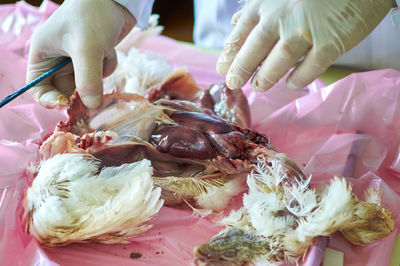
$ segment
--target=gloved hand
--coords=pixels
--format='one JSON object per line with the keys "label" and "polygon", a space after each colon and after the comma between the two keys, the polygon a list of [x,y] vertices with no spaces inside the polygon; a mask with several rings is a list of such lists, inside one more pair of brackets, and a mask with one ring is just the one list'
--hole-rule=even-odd
{"label": "gloved hand", "polygon": [[217,72],[221,75],[227,74],[226,81],[229,88],[234,89],[241,88],[250,78],[255,73],[252,79],[251,85],[254,91],[265,91],[279,81],[299,60],[303,58],[301,62],[287,78],[287,86],[292,89],[305,87],[322,73],[341,55],[353,47],[369,34],[387,14],[392,5],[393,0],[248,0],[243,8],[232,17],[232,22],[235,26],[219,58],[217,65]]}
{"label": "gloved hand", "polygon": [[51,17],[34,32],[31,41],[26,80],[29,82],[63,61],[65,56],[71,57],[73,63],[61,69],[52,77],[46,79],[30,90],[34,98],[42,105],[49,108],[66,106],[70,96],[76,88],[84,104],[90,108],[97,108],[102,102],[103,89],[102,78],[111,74],[115,69],[117,62],[114,46],[125,37],[136,23],[134,16],[125,8],[112,0],[66,0],[54,13]]}

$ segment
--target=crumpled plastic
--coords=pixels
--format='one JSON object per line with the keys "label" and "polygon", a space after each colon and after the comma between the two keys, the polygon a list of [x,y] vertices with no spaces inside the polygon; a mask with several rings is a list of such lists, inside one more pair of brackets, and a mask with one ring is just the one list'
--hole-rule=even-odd
{"label": "crumpled plastic", "polygon": [[[272,141],[277,150],[286,153],[308,174],[313,174],[312,184],[325,183],[335,175],[347,177],[353,184],[353,190],[361,198],[368,187],[381,187],[383,205],[393,211],[395,218],[395,231],[387,237],[363,247],[356,247],[345,241],[339,233],[328,238],[326,246],[343,252],[345,265],[389,265],[394,239],[400,227],[399,211],[400,207],[400,72],[387,69],[354,74],[328,86],[317,80],[306,88],[295,91],[286,88],[283,80],[265,93],[253,93],[247,83],[244,90],[250,102],[253,128],[266,134]],[[193,216],[189,208],[180,209],[165,207],[150,221],[155,226],[147,232],[135,237],[132,243],[125,245],[77,244],[51,249],[42,248],[33,237],[25,233],[21,222],[22,210],[21,203],[26,186],[25,168],[38,159],[38,141],[54,129],[55,124],[67,117],[63,111],[45,109],[35,102],[28,93],[19,97],[0,110],[0,260],[2,265],[184,265],[193,265],[193,247],[206,242],[221,229],[208,219]],[[24,2],[0,6],[0,98],[4,97],[24,85],[27,49],[30,35],[35,27],[47,18],[58,7],[49,1],[45,1],[40,8],[34,8]],[[156,52],[163,55],[173,67],[186,66],[201,87],[224,80],[215,71],[216,57],[162,36],[154,36],[144,42],[141,50]],[[312,248],[302,265],[313,265],[321,255],[318,248]],[[140,258],[129,258],[132,252],[142,254]],[[233,205],[239,206],[241,200],[239,196]]]}

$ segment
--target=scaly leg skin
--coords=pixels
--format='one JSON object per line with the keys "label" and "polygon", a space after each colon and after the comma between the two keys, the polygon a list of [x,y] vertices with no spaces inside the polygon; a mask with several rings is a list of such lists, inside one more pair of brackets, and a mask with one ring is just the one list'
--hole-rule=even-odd
{"label": "scaly leg skin", "polygon": [[255,256],[270,253],[270,241],[265,237],[254,234],[250,231],[246,231],[236,228],[229,228],[222,231],[217,235],[212,238],[209,242],[195,248],[194,252],[196,259],[196,264],[203,266],[231,265],[235,266],[242,265],[247,265]]}

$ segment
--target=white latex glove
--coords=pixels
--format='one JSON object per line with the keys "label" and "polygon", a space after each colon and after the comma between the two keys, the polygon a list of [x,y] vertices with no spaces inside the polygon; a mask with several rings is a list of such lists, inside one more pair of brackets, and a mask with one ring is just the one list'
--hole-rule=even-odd
{"label": "white latex glove", "polygon": [[373,30],[385,16],[392,6],[393,0],[248,0],[243,8],[232,17],[232,22],[235,26],[219,58],[217,65],[217,72],[221,75],[227,74],[226,81],[229,88],[234,89],[241,88],[250,78],[255,73],[252,79],[251,85],[254,91],[265,91],[279,81],[299,60],[303,58],[301,62],[287,78],[287,86],[292,89],[305,87],[322,73],[341,55],[357,44]]}
{"label": "white latex glove", "polygon": [[54,13],[51,17],[34,32],[31,41],[26,80],[29,82],[61,62],[67,57],[71,57],[73,63],[61,69],[53,76],[46,79],[30,90],[34,98],[42,105],[49,108],[64,106],[68,104],[69,97],[76,88],[84,104],[90,108],[97,108],[102,103],[103,89],[102,78],[111,74],[115,69],[117,62],[114,46],[129,33],[130,29],[135,25],[136,20],[126,8],[111,0],[66,0]]}

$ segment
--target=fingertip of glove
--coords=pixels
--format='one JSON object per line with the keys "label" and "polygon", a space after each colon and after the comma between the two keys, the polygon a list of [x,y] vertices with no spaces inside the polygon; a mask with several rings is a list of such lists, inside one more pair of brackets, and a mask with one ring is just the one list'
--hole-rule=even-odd
{"label": "fingertip of glove", "polygon": [[93,96],[89,95],[87,96],[81,96],[81,99],[84,105],[90,109],[97,109],[102,103],[102,96],[100,95]]}
{"label": "fingertip of glove", "polygon": [[39,103],[43,106],[47,108],[61,108],[67,106],[69,101],[69,98],[65,95],[57,91],[48,91],[42,95],[38,100]]}
{"label": "fingertip of glove", "polygon": [[232,90],[236,90],[242,88],[243,84],[242,80],[238,77],[235,75],[233,76],[228,76],[226,79],[226,81],[227,87],[231,89]]}
{"label": "fingertip of glove", "polygon": [[63,94],[60,94],[56,99],[57,108],[58,107],[64,107],[68,105],[69,99],[68,97]]}
{"label": "fingertip of glove", "polygon": [[222,76],[226,74],[228,70],[229,65],[225,63],[217,62],[216,66],[216,70],[218,74]]}

